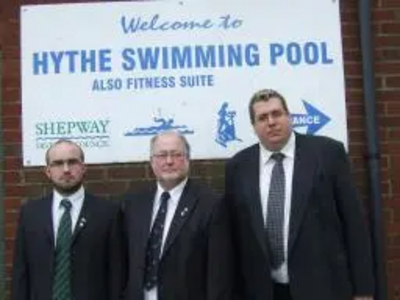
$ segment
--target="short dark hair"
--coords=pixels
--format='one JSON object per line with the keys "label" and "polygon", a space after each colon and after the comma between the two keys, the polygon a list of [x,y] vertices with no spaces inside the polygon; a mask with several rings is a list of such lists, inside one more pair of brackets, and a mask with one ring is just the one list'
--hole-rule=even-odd
{"label": "short dark hair", "polygon": [[83,163],[85,161],[85,157],[84,153],[82,149],[78,144],[71,140],[65,139],[59,139],[48,148],[45,155],[46,164],[49,165],[50,161],[49,154],[52,149],[56,146],[60,144],[64,143],[76,146],[78,149],[80,153],[80,158]]}
{"label": "short dark hair", "polygon": [[250,101],[248,109],[249,109],[249,114],[251,122],[251,124],[254,124],[255,120],[255,114],[253,108],[254,104],[258,103],[259,102],[267,102],[272,98],[278,98],[280,101],[285,112],[289,114],[289,112],[286,100],[280,93],[275,90],[271,89],[264,89],[254,93]]}

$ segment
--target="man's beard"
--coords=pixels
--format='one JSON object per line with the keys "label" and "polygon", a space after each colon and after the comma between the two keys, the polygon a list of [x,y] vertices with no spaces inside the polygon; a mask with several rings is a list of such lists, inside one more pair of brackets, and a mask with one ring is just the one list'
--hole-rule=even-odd
{"label": "man's beard", "polygon": [[64,186],[62,186],[53,182],[53,186],[55,190],[57,190],[60,194],[65,195],[69,195],[73,194],[80,189],[83,183],[81,180],[79,183],[78,181],[75,185],[66,187]]}

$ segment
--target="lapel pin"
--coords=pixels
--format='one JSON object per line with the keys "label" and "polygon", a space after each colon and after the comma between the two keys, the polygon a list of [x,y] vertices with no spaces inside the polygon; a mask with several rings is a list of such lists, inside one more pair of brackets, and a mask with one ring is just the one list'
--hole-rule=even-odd
{"label": "lapel pin", "polygon": [[79,227],[82,228],[84,227],[86,223],[86,219],[85,218],[81,218],[79,223]]}
{"label": "lapel pin", "polygon": [[186,206],[181,212],[181,217],[185,216],[188,211],[188,209]]}

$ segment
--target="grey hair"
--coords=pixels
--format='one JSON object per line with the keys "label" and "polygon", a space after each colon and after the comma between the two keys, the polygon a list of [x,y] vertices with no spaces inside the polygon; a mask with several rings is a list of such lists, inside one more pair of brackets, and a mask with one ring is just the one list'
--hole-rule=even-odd
{"label": "grey hair", "polygon": [[186,138],[181,132],[174,130],[169,130],[165,131],[161,131],[151,138],[150,143],[150,149],[151,157],[154,153],[154,146],[157,140],[160,136],[167,135],[174,135],[179,138],[182,142],[184,146],[184,150],[188,159],[190,159],[191,152],[191,148],[189,143]]}

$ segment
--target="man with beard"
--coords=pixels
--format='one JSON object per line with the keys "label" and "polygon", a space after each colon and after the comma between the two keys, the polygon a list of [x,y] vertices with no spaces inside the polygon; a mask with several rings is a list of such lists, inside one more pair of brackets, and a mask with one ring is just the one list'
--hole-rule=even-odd
{"label": "man with beard", "polygon": [[122,276],[120,221],[118,206],[112,202],[87,193],[83,186],[83,181],[86,170],[83,150],[75,143],[68,140],[59,140],[50,147],[46,154],[46,162],[45,173],[51,182],[53,187],[52,193],[40,199],[28,201],[21,207],[18,228],[15,245],[12,287],[12,300],[103,300],[118,299],[121,288]]}

